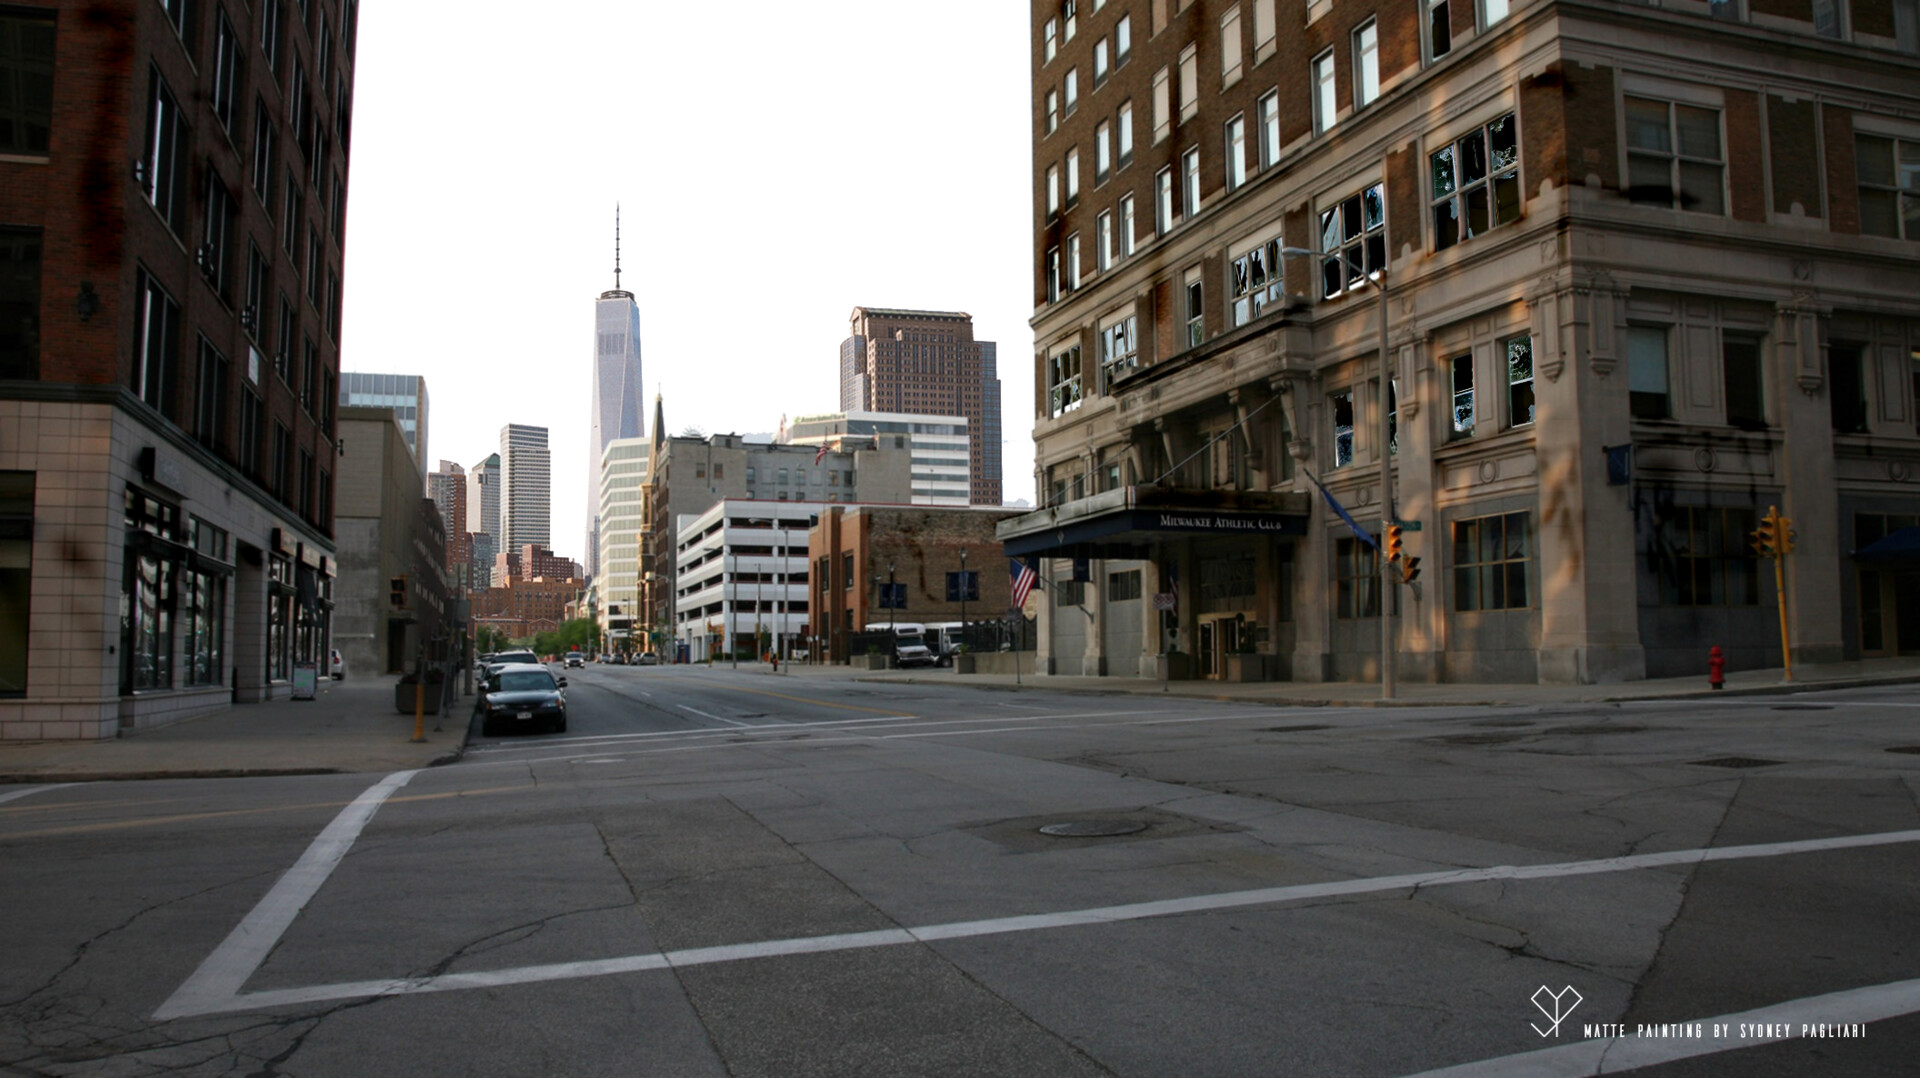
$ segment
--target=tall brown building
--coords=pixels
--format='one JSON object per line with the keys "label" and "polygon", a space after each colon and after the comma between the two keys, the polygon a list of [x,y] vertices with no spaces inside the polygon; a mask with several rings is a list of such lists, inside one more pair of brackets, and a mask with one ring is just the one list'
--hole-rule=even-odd
{"label": "tall brown building", "polygon": [[855,307],[850,318],[850,335],[841,345],[840,410],[967,416],[970,436],[970,501],[976,505],[1002,504],[1001,407],[995,342],[974,340],[971,316],[965,313]]}
{"label": "tall brown building", "polygon": [[0,500],[0,737],[100,737],[226,705],[287,694],[297,664],[326,661],[333,552],[334,427],[356,8],[354,1],[29,0],[0,7]]}
{"label": "tall brown building", "polygon": [[[1201,676],[1373,679],[1385,663],[1408,679],[1592,683],[1694,673],[1717,644],[1736,668],[1781,664],[1775,569],[1749,542],[1771,505],[1794,518],[1800,545],[1783,564],[1795,658],[1820,661],[1920,651],[1920,563],[1909,544],[1920,497],[1920,28],[1913,0],[1478,0],[1115,0],[1039,3],[1031,7],[1036,477],[1044,508],[1000,528],[1010,555],[1035,557],[1046,583],[1039,662],[1054,673],[1151,674],[1164,651],[1183,653]],[[1316,480],[1370,533],[1403,521],[1404,554],[1424,561],[1412,584],[1321,500]],[[1170,633],[1151,596],[1174,608]]]}

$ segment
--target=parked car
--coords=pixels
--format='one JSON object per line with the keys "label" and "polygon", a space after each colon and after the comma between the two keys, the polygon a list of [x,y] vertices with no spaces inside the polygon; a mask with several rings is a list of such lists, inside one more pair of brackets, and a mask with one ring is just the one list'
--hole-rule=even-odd
{"label": "parked car", "polygon": [[659,661],[658,656],[652,652],[645,652],[638,656],[636,661],[638,665],[657,665]]}
{"label": "parked car", "polygon": [[340,651],[336,649],[331,649],[329,655],[330,675],[333,680],[344,680],[345,672],[345,665],[343,657]]}
{"label": "parked car", "polygon": [[499,666],[490,676],[475,704],[475,714],[482,719],[482,736],[495,736],[504,731],[544,727],[555,732],[565,732],[567,727],[566,704],[564,694],[566,679],[555,675],[545,667],[537,664],[512,663]]}
{"label": "parked car", "polygon": [[486,661],[486,676],[491,677],[506,665],[517,664],[539,665],[540,661],[536,655],[528,650],[521,650],[496,653]]}
{"label": "parked car", "polygon": [[577,652],[567,654],[564,665],[568,668],[582,668],[584,665],[584,657]]}
{"label": "parked car", "polygon": [[898,667],[931,666],[936,665],[936,658],[925,644],[914,644],[902,643],[896,648],[895,661]]}

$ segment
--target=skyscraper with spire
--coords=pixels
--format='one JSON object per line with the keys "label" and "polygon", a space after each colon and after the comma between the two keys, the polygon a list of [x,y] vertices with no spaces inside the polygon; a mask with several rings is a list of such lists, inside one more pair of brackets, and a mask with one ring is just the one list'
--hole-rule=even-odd
{"label": "skyscraper with spire", "polygon": [[596,303],[596,336],[587,485],[586,558],[589,577],[599,576],[601,462],[609,443],[617,439],[642,437],[645,431],[639,397],[641,387],[640,318],[634,295],[620,287],[621,272],[619,210],[616,206],[614,289],[601,293]]}

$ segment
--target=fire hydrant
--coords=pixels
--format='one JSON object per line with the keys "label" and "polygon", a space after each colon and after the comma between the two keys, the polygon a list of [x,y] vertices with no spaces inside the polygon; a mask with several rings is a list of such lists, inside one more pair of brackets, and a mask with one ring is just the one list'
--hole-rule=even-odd
{"label": "fire hydrant", "polygon": [[1714,691],[1723,690],[1725,681],[1725,660],[1721,647],[1717,646],[1711,646],[1708,665],[1710,686]]}

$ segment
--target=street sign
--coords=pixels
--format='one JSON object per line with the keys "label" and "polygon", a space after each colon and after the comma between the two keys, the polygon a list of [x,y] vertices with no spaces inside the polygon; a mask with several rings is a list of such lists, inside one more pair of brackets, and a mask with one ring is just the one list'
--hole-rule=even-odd
{"label": "street sign", "polygon": [[1177,597],[1176,593],[1156,593],[1153,598],[1153,608],[1157,611],[1173,611],[1177,609]]}

